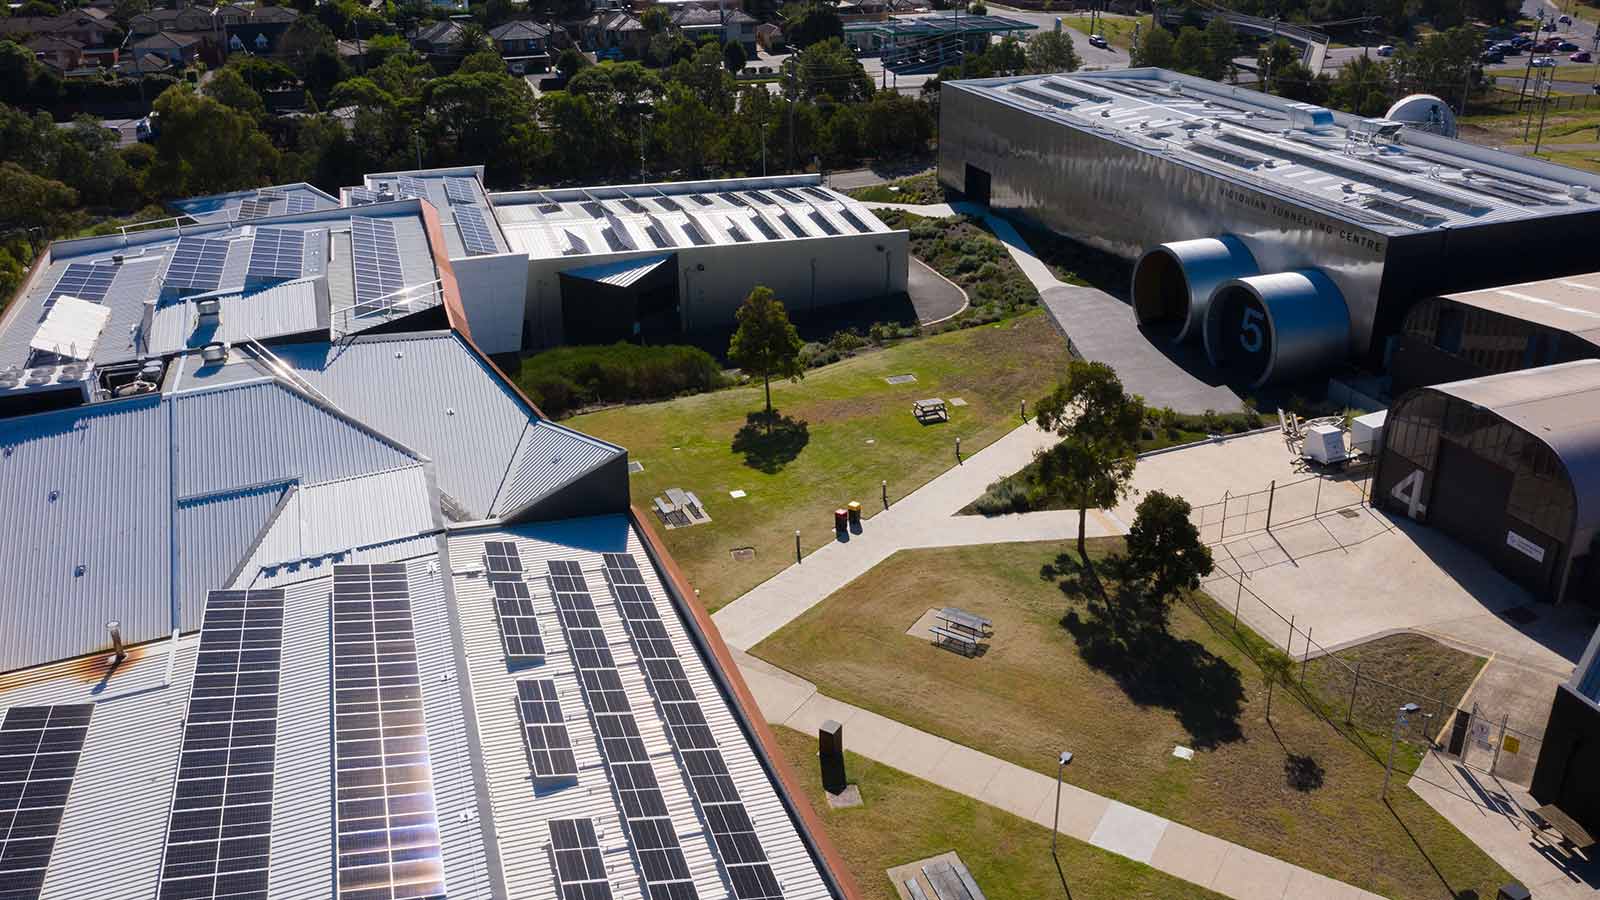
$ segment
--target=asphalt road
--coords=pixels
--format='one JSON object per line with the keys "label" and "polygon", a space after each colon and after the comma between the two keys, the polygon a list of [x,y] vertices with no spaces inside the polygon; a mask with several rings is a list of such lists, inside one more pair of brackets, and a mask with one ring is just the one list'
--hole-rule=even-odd
{"label": "asphalt road", "polygon": [[[1064,30],[1069,32],[1083,68],[1126,68],[1129,64],[1128,53],[1115,48],[1103,49],[1093,47],[1088,44],[1088,34],[1064,25]],[[1054,30],[1057,17],[1063,17],[1061,13],[1024,10],[993,3],[989,5],[990,14],[1035,24],[1039,30]],[[1107,15],[1107,18],[1127,18]]]}

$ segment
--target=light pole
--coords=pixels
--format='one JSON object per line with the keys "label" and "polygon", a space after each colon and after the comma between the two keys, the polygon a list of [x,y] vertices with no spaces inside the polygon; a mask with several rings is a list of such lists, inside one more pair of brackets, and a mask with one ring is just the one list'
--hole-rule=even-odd
{"label": "light pole", "polygon": [[1381,796],[1386,799],[1388,787],[1391,779],[1394,754],[1400,728],[1407,723],[1409,717],[1421,709],[1416,703],[1408,702],[1399,708],[1391,734],[1391,744],[1388,755],[1384,782]]}
{"label": "light pole", "polygon": [[1054,820],[1052,828],[1052,857],[1057,869],[1064,891],[1070,900],[1071,894],[1057,854],[1057,845],[1059,830],[1059,822],[1060,800],[1064,768],[1073,760],[1073,754],[1069,751],[1062,751],[1059,756]]}

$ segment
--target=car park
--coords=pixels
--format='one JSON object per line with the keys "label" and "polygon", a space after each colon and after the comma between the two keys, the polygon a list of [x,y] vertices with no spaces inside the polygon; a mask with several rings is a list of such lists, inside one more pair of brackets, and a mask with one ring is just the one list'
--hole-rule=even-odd
{"label": "car park", "polygon": [[1088,43],[1092,46],[1102,49],[1109,49],[1109,43],[1104,36],[1100,34],[1091,34],[1088,39]]}

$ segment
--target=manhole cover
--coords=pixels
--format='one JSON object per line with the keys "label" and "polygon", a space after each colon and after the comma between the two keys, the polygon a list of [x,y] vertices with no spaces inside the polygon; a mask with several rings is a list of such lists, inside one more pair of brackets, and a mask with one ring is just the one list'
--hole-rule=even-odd
{"label": "manhole cover", "polygon": [[1354,519],[1359,517],[1359,512],[1352,509],[1339,510],[1339,514],[1345,518]]}
{"label": "manhole cover", "polygon": [[895,385],[916,382],[918,378],[913,374],[900,374],[886,377],[885,380],[888,384]]}
{"label": "manhole cover", "polygon": [[959,397],[955,397],[948,400],[948,405],[955,407],[963,407],[967,405],[967,401]]}
{"label": "manhole cover", "polygon": [[1536,613],[1526,607],[1514,607],[1504,611],[1502,614],[1505,618],[1516,624],[1528,624],[1534,622],[1538,617]]}
{"label": "manhole cover", "polygon": [[635,461],[630,461],[628,465],[628,471],[630,474],[643,472],[644,468],[641,462]]}
{"label": "manhole cover", "polygon": [[745,547],[731,550],[732,557],[735,561],[742,562],[753,561],[757,553],[753,547]]}

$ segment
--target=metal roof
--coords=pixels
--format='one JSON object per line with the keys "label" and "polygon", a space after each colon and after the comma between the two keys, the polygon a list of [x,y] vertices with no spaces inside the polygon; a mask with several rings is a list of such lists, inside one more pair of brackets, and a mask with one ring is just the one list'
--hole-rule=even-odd
{"label": "metal roof", "polygon": [[1600,176],[1417,131],[1387,120],[1367,119],[1161,69],[1141,68],[1064,74],[1019,76],[952,82],[948,85],[1025,111],[1052,125],[1072,128],[1240,182],[1352,222],[1392,234],[1593,211],[1600,207]]}
{"label": "metal roof", "polygon": [[[289,213],[292,204],[297,211],[330,209],[339,207],[338,199],[312,185],[300,182],[234,192],[189,198],[169,203],[170,207],[200,222],[232,221],[240,216],[242,210],[266,210],[268,215],[276,216]],[[246,201],[255,201],[256,205],[245,207]]]}
{"label": "metal roof", "polygon": [[[314,484],[290,486],[276,505],[269,525],[259,537],[248,560],[237,568],[246,577],[262,569],[304,564],[308,561],[336,557],[356,549],[402,540],[435,531],[443,524],[432,498],[428,470],[420,464],[408,467]],[[215,579],[212,585],[228,583],[232,578]]]}
{"label": "metal roof", "polygon": [[[462,223],[457,220],[457,210],[463,207],[477,208],[482,215],[497,253],[510,252],[511,248],[494,217],[489,199],[482,185],[483,166],[466,166],[452,168],[387,172],[366,175],[362,186],[367,190],[394,197],[406,197],[405,188],[401,186],[401,178],[409,185],[422,187],[422,198],[428,202],[438,211],[447,248],[447,257],[454,260],[473,255],[463,238]],[[347,205],[352,205],[350,188],[342,192]]]}
{"label": "metal roof", "polygon": [[550,497],[609,463],[625,457],[625,451],[618,447],[549,421],[530,421],[508,469],[502,486],[490,511],[496,517],[512,517]]}
{"label": "metal roof", "polygon": [[958,12],[936,12],[925,15],[905,16],[892,16],[883,20],[852,22],[844,24],[845,33],[869,32],[888,36],[924,37],[975,34],[1005,34],[1036,30],[1040,26],[1026,21],[995,15],[962,15]]}
{"label": "metal roof", "polygon": [[250,339],[263,340],[327,331],[330,325],[328,283],[324,277],[287,282],[253,294],[229,293],[214,297],[220,309],[215,327],[199,321],[195,297],[181,298],[157,305],[153,318],[149,344],[149,351],[160,356],[218,341],[233,344]]}
{"label": "metal roof", "polygon": [[571,257],[581,266],[583,257],[629,251],[675,250],[707,245],[726,245],[834,236],[885,233],[891,231],[865,205],[823,186],[818,175],[801,175],[691,182],[558,189],[493,194],[494,213],[511,247],[536,259]]}
{"label": "metal roof", "polygon": [[658,268],[671,258],[669,253],[644,257],[627,259],[567,270],[562,274],[615,287],[628,287]]}
{"label": "metal roof", "polygon": [[1577,534],[1588,534],[1600,527],[1600,360],[1587,359],[1420,388],[1449,396],[1488,410],[1549,446],[1565,466],[1576,501],[1574,529]]}
{"label": "metal roof", "polygon": [[1600,347],[1600,272],[1444,295],[1445,300],[1522,320],[1550,329],[1568,332]]}

